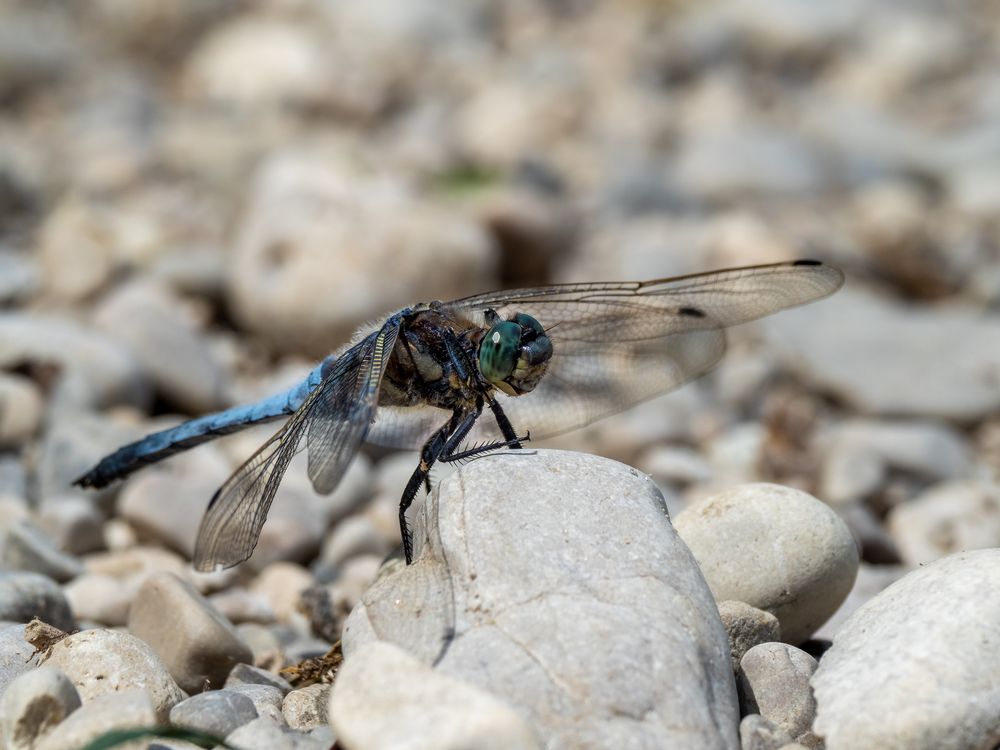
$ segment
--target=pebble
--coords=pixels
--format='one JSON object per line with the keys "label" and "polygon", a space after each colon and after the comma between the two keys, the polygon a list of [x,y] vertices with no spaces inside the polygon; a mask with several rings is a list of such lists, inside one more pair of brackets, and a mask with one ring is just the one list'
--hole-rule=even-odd
{"label": "pebble", "polygon": [[70,680],[59,670],[49,667],[41,667],[25,673],[14,679],[3,692],[0,701],[0,743],[8,750],[30,750],[48,733],[81,705],[80,697]]}
{"label": "pebble", "polygon": [[227,387],[229,378],[209,344],[187,312],[184,302],[164,286],[150,281],[131,281],[103,298],[93,317],[97,327],[124,344],[162,397],[182,411],[194,414],[213,411],[227,406]]}
{"label": "pebble", "polygon": [[35,650],[25,639],[25,624],[0,624],[0,696],[4,692],[10,683],[18,676],[24,673],[35,669],[36,665],[34,660]]}
{"label": "pebble", "polygon": [[22,376],[0,372],[0,404],[4,405],[0,413],[0,448],[8,449],[15,448],[26,442],[37,433],[44,415],[44,399],[37,385],[30,379]]}
{"label": "pebble", "polygon": [[282,704],[285,691],[281,688],[270,684],[248,683],[235,683],[226,685],[226,690],[242,695],[250,699],[256,711],[260,717],[269,719],[279,725],[284,725],[285,721],[282,711]]}
{"label": "pebble", "polygon": [[989,746],[996,734],[996,717],[1000,712],[1000,692],[995,687],[999,656],[994,644],[995,623],[1000,615],[1000,549],[960,552],[915,570],[874,597],[851,616],[835,634],[833,646],[824,654],[811,681],[818,710],[813,730],[825,740],[827,750],[873,750],[877,748],[906,748],[910,750],[948,750]]}
{"label": "pebble", "polygon": [[344,662],[329,697],[329,717],[338,740],[346,746],[378,750],[407,746],[414,749],[445,750],[474,747],[480,750],[516,748],[525,750],[544,747],[536,731],[521,714],[494,695],[428,666],[389,643],[375,642],[361,647]]}
{"label": "pebble", "polygon": [[942,480],[968,475],[972,462],[969,448],[957,431],[944,425],[927,422],[877,422],[869,420],[857,420],[839,425],[831,439],[824,463],[820,495],[831,504],[844,505],[861,499],[879,489],[889,470],[904,471],[927,480]]}
{"label": "pebble", "polygon": [[743,655],[752,648],[763,643],[778,641],[780,637],[780,626],[777,618],[769,612],[758,609],[741,601],[721,601],[718,606],[720,616],[729,638],[731,659],[735,673],[738,668]]}
{"label": "pebble", "polygon": [[242,641],[250,647],[253,654],[253,666],[268,670],[276,671],[284,667],[287,661],[282,644],[270,628],[253,623],[246,623],[235,626]]}
{"label": "pebble", "polygon": [[309,731],[320,726],[325,726],[328,722],[328,707],[330,688],[330,684],[315,684],[303,688],[290,691],[285,695],[282,706],[282,713],[287,723],[291,728],[301,731]]}
{"label": "pebble", "polygon": [[325,575],[334,576],[339,568],[350,558],[357,555],[368,554],[378,555],[384,557],[391,551],[391,546],[369,516],[358,514],[346,518],[338,523],[324,541],[317,564],[317,577],[325,578],[318,571],[329,571]]}
{"label": "pebble", "polygon": [[740,721],[740,730],[741,750],[790,750],[791,738],[789,734],[759,714],[748,714]]}
{"label": "pebble", "polygon": [[829,299],[790,313],[767,318],[761,325],[767,331],[769,342],[779,351],[794,358],[798,370],[813,383],[834,392],[863,413],[962,421],[978,420],[1000,408],[1000,382],[987,374],[1000,370],[1000,320],[981,311],[956,305],[933,310],[909,308],[880,299],[869,293],[847,287]]}
{"label": "pebble", "polygon": [[242,750],[328,750],[329,746],[323,737],[314,738],[279,724],[264,715],[244,725],[225,738],[227,743]]}
{"label": "pebble", "polygon": [[209,603],[234,625],[249,623],[269,624],[276,621],[276,616],[267,599],[261,595],[239,587],[233,587],[212,595],[208,599]]}
{"label": "pebble", "polygon": [[737,600],[771,613],[779,619],[782,640],[794,644],[805,640],[842,604],[854,581],[859,561],[858,550],[847,526],[829,507],[804,492],[772,484],[748,484],[707,498],[687,507],[675,520],[677,532],[690,548],[717,600]]}
{"label": "pebble", "polygon": [[292,689],[291,685],[281,676],[272,672],[249,664],[242,663],[236,665],[229,674],[224,687],[229,688],[236,685],[254,685],[258,684],[278,688],[283,695],[287,695]]}
{"label": "pebble", "polygon": [[84,698],[83,705],[71,713],[66,719],[34,746],[34,750],[78,750],[105,734],[114,730],[129,729],[151,726],[157,722],[166,720],[166,716],[155,708],[155,697],[143,689],[129,689],[124,691]]}
{"label": "pebble", "polygon": [[241,726],[257,718],[258,714],[251,699],[244,695],[227,690],[210,690],[183,700],[171,709],[169,719],[172,726],[181,727],[206,733],[216,737],[225,737]]}
{"label": "pebble", "polygon": [[221,686],[234,665],[253,661],[252,651],[239,638],[232,625],[197,592],[192,585],[167,572],[149,577],[136,595],[129,614],[128,626],[131,633],[145,641],[156,652],[180,687],[190,694]]}
{"label": "pebble", "polygon": [[51,579],[39,573],[24,571],[0,571],[0,621],[4,620],[17,623],[26,623],[36,617],[62,630],[72,630],[75,626],[74,617],[66,597],[58,585]]}
{"label": "pebble", "polygon": [[[738,719],[729,646],[715,604],[692,557],[669,523],[662,497],[650,479],[617,462],[574,452],[539,450],[532,455],[498,455],[471,462],[438,484],[414,522],[417,563],[380,577],[348,619],[342,639],[348,664],[354,649],[374,637],[400,645],[447,674],[468,681],[513,704],[535,725],[543,742],[604,747],[648,743],[678,747],[735,746]],[[557,645],[549,636],[553,628],[562,634]],[[646,635],[655,631],[655,655]]]}
{"label": "pebble", "polygon": [[0,568],[11,570],[31,571],[41,574],[61,583],[72,579],[83,572],[83,565],[79,560],[58,550],[44,533],[27,521],[16,521],[12,523],[3,524],[0,533]]}
{"label": "pebble", "polygon": [[152,706],[156,721],[166,721],[171,708],[185,697],[183,693],[153,650],[143,641],[127,633],[109,630],[95,629],[71,634],[55,643],[40,659],[41,664],[61,669],[75,686],[85,705],[99,697],[141,689]]}
{"label": "pebble", "polygon": [[293,563],[283,562],[274,562],[264,568],[254,580],[250,590],[266,599],[280,622],[287,622],[293,619],[296,615],[301,616],[298,608],[301,592],[315,584],[312,575],[302,567]]}
{"label": "pebble", "polygon": [[816,708],[809,681],[817,666],[817,661],[807,653],[787,644],[771,642],[757,645],[747,651],[741,660],[737,676],[743,703],[742,714],[759,714],[785,732],[794,740],[806,745],[816,746],[820,743],[811,731]]}
{"label": "pebble", "polygon": [[974,480],[959,480],[935,485],[917,497],[893,507],[887,519],[888,530],[897,547],[904,562],[912,566],[922,565],[957,551],[987,548],[1000,546],[1000,487],[994,483]]}
{"label": "pebble", "polygon": [[48,498],[38,514],[37,525],[51,541],[56,548],[72,555],[79,555],[97,551],[104,547],[103,530],[103,516],[91,501],[79,496],[68,495],[60,497]]}
{"label": "pebble", "polygon": [[[317,154],[285,153],[274,156],[262,165],[250,188],[250,196],[233,252],[228,289],[233,312],[239,322],[280,349],[294,348],[324,355],[340,342],[347,342],[358,325],[406,304],[422,300],[456,298],[471,288],[490,288],[493,264],[492,249],[482,227],[460,214],[415,195],[405,185],[389,178],[360,172],[345,160]],[[315,268],[351,268],[351,273],[317,274]],[[433,265],[435,274],[423,272]]]}
{"label": "pebble", "polygon": [[160,541],[189,559],[193,557],[194,547],[200,522],[208,501],[225,479],[225,475],[220,479],[204,469],[198,473],[157,471],[153,470],[141,473],[126,483],[118,497],[117,513],[142,532]]}
{"label": "pebble", "polygon": [[[66,374],[67,383],[74,387],[72,393],[80,405],[100,406],[116,403],[129,403],[141,406],[148,402],[149,392],[134,359],[122,345],[109,337],[79,323],[53,316],[5,312],[0,314],[0,364],[9,365],[20,362],[56,362]],[[103,445],[92,446],[95,453],[103,449]],[[78,467],[81,472],[88,467]]]}

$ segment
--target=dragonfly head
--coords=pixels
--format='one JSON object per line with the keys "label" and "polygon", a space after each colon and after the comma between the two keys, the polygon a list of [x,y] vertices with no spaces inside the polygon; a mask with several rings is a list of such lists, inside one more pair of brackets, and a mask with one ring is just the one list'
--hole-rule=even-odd
{"label": "dragonfly head", "polygon": [[487,321],[490,326],[480,344],[478,358],[480,371],[489,382],[510,396],[518,396],[533,390],[545,372],[553,352],[552,344],[541,325],[535,318],[519,312],[509,320],[502,320],[494,311],[487,311]]}

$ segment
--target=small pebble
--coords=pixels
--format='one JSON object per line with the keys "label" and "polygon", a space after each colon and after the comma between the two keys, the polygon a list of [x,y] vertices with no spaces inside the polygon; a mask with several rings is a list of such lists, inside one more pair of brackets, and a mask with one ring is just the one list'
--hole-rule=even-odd
{"label": "small pebble", "polygon": [[74,618],[66,597],[58,585],[51,579],[39,573],[23,571],[0,571],[0,621],[4,620],[17,623],[26,623],[36,617],[63,630],[72,630],[75,626]]}
{"label": "small pebble", "polygon": [[281,691],[282,695],[286,695],[292,690],[292,686],[281,676],[267,670],[247,664],[241,663],[234,667],[227,678],[225,685],[227,688],[237,685],[263,685],[277,688]]}
{"label": "small pebble", "polygon": [[675,520],[677,531],[691,549],[717,600],[738,600],[774,614],[780,622],[782,640],[792,644],[804,641],[837,609],[849,592],[856,575],[859,559],[858,549],[848,528],[832,509],[804,492],[772,484],[749,484],[708,498],[686,508]]}
{"label": "small pebble", "polygon": [[315,684],[299,689],[293,690],[285,695],[282,706],[282,712],[289,727],[302,731],[309,731],[317,727],[326,725],[328,721],[328,707],[330,688],[330,684]]}
{"label": "small pebble", "polygon": [[159,658],[145,642],[127,633],[108,630],[94,629],[71,634],[56,643],[41,657],[39,662],[62,670],[75,686],[85,704],[99,697],[141,689],[151,705],[157,721],[166,721],[171,708],[185,697]]}
{"label": "small pebble", "polygon": [[809,681],[817,666],[816,660],[804,652],[788,644],[771,642],[754,646],[742,657],[737,675],[742,697],[744,714],[759,714],[785,732],[794,740],[807,745],[818,746],[818,741],[811,731],[816,708]]}
{"label": "small pebble", "polygon": [[234,665],[252,661],[253,656],[248,646],[240,640],[232,625],[197,592],[192,585],[167,572],[150,576],[139,591],[130,611],[128,624],[130,632],[147,642],[161,659],[181,688],[191,694],[222,685]]}
{"label": "small pebble", "polygon": [[0,745],[9,750],[30,750],[67,717],[81,705],[80,697],[72,683],[60,670],[50,667],[39,667],[23,674],[13,680],[3,692],[0,701]]}
{"label": "small pebble", "polygon": [[184,700],[174,706],[170,712],[170,725],[198,731],[217,737],[225,737],[239,727],[257,718],[258,714],[252,700],[245,695],[226,690],[211,690]]}
{"label": "small pebble", "polygon": [[731,655],[734,671],[738,670],[740,661],[745,653],[758,644],[780,640],[780,626],[776,617],[770,613],[753,607],[742,602],[730,601],[719,602],[719,613],[729,638]]}

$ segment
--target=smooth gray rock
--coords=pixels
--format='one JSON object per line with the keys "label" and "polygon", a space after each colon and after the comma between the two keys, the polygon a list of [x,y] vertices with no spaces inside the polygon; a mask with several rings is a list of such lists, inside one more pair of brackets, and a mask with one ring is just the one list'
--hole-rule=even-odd
{"label": "smooth gray rock", "polygon": [[329,717],[338,740],[347,747],[371,750],[388,750],[404,746],[418,750],[458,750],[463,747],[484,750],[539,750],[543,746],[534,729],[519,712],[490,693],[430,667],[389,643],[373,642],[360,648],[344,662],[329,697]]}
{"label": "smooth gray rock", "polygon": [[155,713],[155,720],[166,721],[171,708],[186,697],[157,656],[145,642],[127,633],[109,630],[94,629],[71,634],[54,644],[40,659],[41,664],[59,668],[73,683],[85,705],[99,697],[141,689]]}
{"label": "smooth gray rock", "polygon": [[9,750],[29,750],[48,733],[81,705],[80,697],[70,680],[60,671],[51,667],[41,667],[25,673],[14,679],[0,697],[0,745]]}
{"label": "smooth gray rock", "polygon": [[971,455],[968,445],[956,430],[935,422],[852,420],[837,426],[827,447],[821,479],[820,495],[827,501],[839,505],[858,501],[877,489],[890,470],[899,470],[930,480],[941,480],[967,476],[971,466]]}
{"label": "smooth gray rock", "polygon": [[247,684],[235,684],[227,686],[226,690],[244,695],[252,701],[257,712],[260,717],[269,719],[279,725],[284,725],[285,721],[282,712],[282,705],[284,693],[280,688],[270,685],[245,683]]}
{"label": "smooth gray rock", "polygon": [[233,668],[226,680],[225,687],[229,688],[238,685],[263,685],[276,688],[281,691],[282,695],[286,695],[292,690],[292,686],[282,676],[249,664],[240,663]]}
{"label": "smooth gray rock", "polygon": [[350,617],[343,633],[345,655],[373,636],[395,643],[441,670],[483,688],[515,705],[537,726],[544,742],[606,746],[632,743],[704,748],[736,748],[737,711],[728,644],[715,604],[692,557],[671,526],[660,494],[651,481],[623,464],[578,453],[542,450],[525,454],[504,453],[473,462],[442,481],[419,513],[415,530],[419,555],[415,564],[379,578]]}
{"label": "smooth gray rock", "polygon": [[169,573],[162,573],[149,577],[138,593],[129,613],[129,631],[150,645],[166,666],[180,687],[190,694],[222,685],[232,668],[239,663],[250,663],[254,659],[251,650],[242,642],[231,624],[209,604],[190,584]]}
{"label": "smooth gray rock", "polygon": [[149,694],[141,689],[132,689],[122,692],[108,694],[86,699],[81,707],[77,709],[35,746],[33,750],[78,750],[105,733],[118,729],[133,729],[137,727],[151,726],[166,719],[159,716],[155,710]]}
{"label": "smooth gray rock", "polygon": [[893,583],[907,574],[911,569],[901,565],[873,565],[862,562],[859,567],[858,574],[851,591],[843,603],[829,620],[814,634],[814,638],[833,640],[842,625],[861,607]]}
{"label": "smooth gray rock", "polygon": [[885,301],[858,289],[846,288],[823,304],[807,306],[792,315],[772,316],[761,323],[772,345],[785,354],[814,382],[840,395],[863,413],[932,417],[951,420],[974,421],[1000,408],[1000,381],[982,375],[1000,368],[1000,320],[979,310],[954,306],[934,308],[906,307]]}
{"label": "smooth gray rock", "polygon": [[194,414],[216,410],[226,405],[228,375],[187,311],[183,302],[166,287],[148,280],[132,281],[124,284],[102,299],[94,315],[95,325],[114,339],[123,343],[140,366],[145,376],[167,400],[181,410]]}
{"label": "smooth gray rock", "polygon": [[[397,179],[358,170],[349,160],[298,152],[277,154],[262,164],[251,186],[245,214],[240,220],[226,284],[234,316],[244,325],[281,349],[304,348],[326,355],[332,342],[346,342],[359,324],[384,314],[402,301],[454,298],[475,287],[490,287],[494,252],[482,226],[414,192]],[[352,272],[329,275],[315,273],[317,267],[341,268],[349,265]],[[275,273],[274,248],[281,246],[280,272]],[[433,276],[420,272],[430,264],[436,269]]]}
{"label": "smooth gray rock", "polygon": [[818,707],[814,731],[824,739],[828,750],[962,750],[995,745],[1000,704],[1000,652],[995,647],[996,624],[1000,617],[1000,549],[962,552],[929,564],[897,581],[855,612],[836,633],[832,647],[825,653],[811,682]]}
{"label": "smooth gray rock", "polygon": [[0,314],[0,366],[13,365],[19,362],[42,361],[60,363],[72,381],[73,394],[79,404],[99,406],[126,401],[140,406],[147,401],[149,393],[135,362],[125,348],[112,339],[78,323],[61,317],[9,312]]}
{"label": "smooth gray rock", "polygon": [[817,663],[810,655],[788,644],[771,642],[758,645],[750,649],[741,659],[738,677],[743,704],[743,714],[759,714],[785,732],[795,741],[814,746],[819,744],[811,731],[816,705],[809,682],[810,678],[816,669]]}
{"label": "smooth gray rock", "polygon": [[24,571],[0,571],[0,620],[26,623],[36,617],[62,630],[71,630],[76,626],[68,601],[59,586],[51,579],[39,573]]}
{"label": "smooth gray rock", "polygon": [[780,624],[776,617],[769,612],[751,606],[743,602],[730,600],[718,603],[719,613],[729,639],[732,664],[735,672],[739,667],[740,661],[745,653],[758,644],[780,640]]}
{"label": "smooth gray rock", "polygon": [[35,653],[34,647],[25,640],[25,624],[5,624],[0,626],[0,695],[13,679],[25,672],[35,669],[36,663],[32,657]]}
{"label": "smooth gray rock", "polygon": [[56,547],[72,555],[79,555],[103,549],[105,545],[103,530],[104,516],[88,498],[72,495],[49,497],[39,511],[37,519],[38,526]]}
{"label": "smooth gray rock", "polygon": [[83,564],[76,558],[57,549],[44,533],[27,521],[18,521],[6,524],[0,532],[0,568],[8,570],[32,571],[46,576],[57,582],[65,582],[83,573]]}
{"label": "smooth gray rock", "polygon": [[252,700],[245,695],[226,690],[214,690],[205,692],[182,701],[171,708],[169,719],[171,725],[204,732],[217,737],[225,737],[239,727],[257,718],[258,714]]}
{"label": "smooth gray rock", "polygon": [[293,690],[285,695],[282,705],[282,712],[286,721],[291,728],[302,731],[309,731],[319,726],[325,726],[328,722],[328,706],[330,685],[317,683],[303,688]]}
{"label": "smooth gray rock", "polygon": [[961,480],[938,484],[916,497],[892,507],[887,519],[887,526],[904,562],[912,566],[922,565],[957,551],[987,548],[1000,546],[1000,486],[991,481]]}
{"label": "smooth gray rock", "polygon": [[5,406],[0,413],[0,449],[16,449],[28,442],[38,433],[45,413],[44,398],[37,384],[29,378],[0,371],[0,402]]}
{"label": "smooth gray rock", "polygon": [[710,497],[689,506],[676,517],[675,524],[682,539],[688,544],[717,600],[738,600],[775,614],[780,623],[782,640],[793,644],[804,641],[837,609],[849,592],[855,577],[859,560],[858,550],[849,529],[831,508],[804,492],[772,484],[747,484]]}
{"label": "smooth gray rock", "polygon": [[741,720],[740,727],[741,750],[784,750],[791,742],[791,738],[788,733],[778,727],[772,722],[759,714],[749,714]]}
{"label": "smooth gray rock", "polygon": [[225,738],[227,743],[242,750],[328,750],[329,746],[322,737],[313,738],[308,735],[278,724],[266,717],[262,716],[238,728]]}

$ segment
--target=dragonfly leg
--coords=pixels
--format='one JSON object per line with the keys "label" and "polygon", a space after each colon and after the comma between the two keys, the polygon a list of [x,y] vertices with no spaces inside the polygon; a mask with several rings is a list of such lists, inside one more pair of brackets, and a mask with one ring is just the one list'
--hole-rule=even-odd
{"label": "dragonfly leg", "polygon": [[488,404],[509,447],[517,449],[522,447],[514,429],[499,403],[496,399],[489,397]]}
{"label": "dragonfly leg", "polygon": [[406,513],[421,485],[427,482],[430,470],[435,462],[447,454],[447,450],[457,435],[459,443],[468,433],[479,416],[479,412],[455,411],[447,424],[432,435],[423,446],[419,463],[403,492],[399,508],[399,521],[406,563],[411,564],[413,555],[413,542],[406,518]]}
{"label": "dragonfly leg", "polygon": [[530,439],[530,433],[524,436],[515,438],[514,440],[501,440],[476,446],[461,452],[454,452],[454,448],[457,448],[457,444],[453,446],[451,451],[447,451],[439,460],[443,463],[458,461],[488,453],[505,447],[514,448],[519,448],[522,441],[525,442]]}

